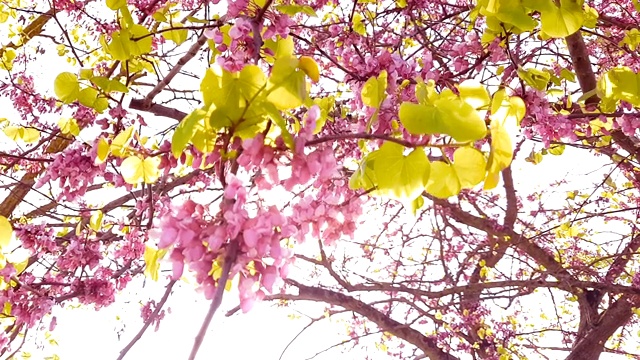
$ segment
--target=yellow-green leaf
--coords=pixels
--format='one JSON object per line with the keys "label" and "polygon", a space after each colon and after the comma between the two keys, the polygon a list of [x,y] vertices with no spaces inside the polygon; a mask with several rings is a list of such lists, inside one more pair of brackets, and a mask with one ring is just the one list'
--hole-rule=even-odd
{"label": "yellow-green leaf", "polygon": [[429,179],[426,185],[426,191],[430,194],[439,198],[446,198],[458,194],[461,189],[461,185],[454,169],[452,165],[441,161],[437,161],[432,163],[431,164],[431,171]]}
{"label": "yellow-green leaf", "polygon": [[319,81],[319,69],[318,65],[313,58],[306,56],[302,56],[299,60],[299,66],[298,64],[299,69],[303,70],[308,77],[315,83]]}
{"label": "yellow-green leaf", "polygon": [[178,159],[187,145],[192,139],[196,130],[195,125],[206,116],[206,112],[201,109],[197,109],[189,114],[180,122],[175,131],[172,138],[171,145],[172,154]]}
{"label": "yellow-green leaf", "polygon": [[38,141],[40,136],[40,132],[36,129],[23,127],[12,126],[8,126],[3,129],[5,134],[11,139],[15,141],[22,141],[26,143],[32,143]]}
{"label": "yellow-green leaf", "polygon": [[113,155],[119,157],[123,157],[132,138],[133,130],[133,126],[131,126],[126,129],[118,134],[114,139],[111,144],[110,150]]}
{"label": "yellow-green leaf", "polygon": [[101,210],[97,210],[92,213],[89,223],[90,228],[97,232],[101,229],[103,217],[103,213]]}
{"label": "yellow-green leaf", "polygon": [[404,147],[398,144],[386,141],[375,153],[373,165],[373,173],[378,194],[385,195],[396,199],[412,201],[418,197],[423,192],[429,178],[430,168],[430,164],[426,155],[422,148],[415,149],[407,156],[403,155]]}
{"label": "yellow-green leaf", "polygon": [[0,216],[0,249],[5,249],[9,244],[12,238],[13,234],[13,230],[11,225],[7,218],[3,216]]}
{"label": "yellow-green leaf", "polygon": [[387,74],[386,70],[382,70],[378,77],[372,77],[367,80],[364,85],[361,92],[361,96],[363,104],[367,106],[375,108],[379,108],[382,102],[386,98],[387,78]]}
{"label": "yellow-green leaf", "polygon": [[476,149],[469,147],[463,147],[456,150],[454,154],[454,160],[453,167],[459,180],[460,186],[463,188],[471,188],[484,180],[486,172],[486,167],[487,163],[483,154]]}
{"label": "yellow-green leaf", "polygon": [[130,156],[123,161],[120,168],[123,179],[128,183],[134,185],[143,182],[147,184],[151,184],[156,182],[160,175],[160,171],[158,167],[160,164],[160,159],[157,157],[148,157],[144,160],[137,156]]}
{"label": "yellow-green leaf", "polygon": [[447,96],[443,96],[433,102],[433,105],[424,105],[405,102],[401,104],[399,111],[399,117],[401,122],[408,131],[414,134],[442,134],[449,135],[459,142],[465,142],[478,140],[486,136],[486,124],[475,109],[470,105],[457,98],[451,98]]}
{"label": "yellow-green leaf", "polygon": [[474,80],[466,80],[458,85],[458,87],[460,94],[460,98],[466,103],[470,105],[475,109],[480,109],[485,107],[489,105],[491,100],[488,92],[485,86]]}
{"label": "yellow-green leaf", "polygon": [[76,75],[69,72],[63,72],[58,75],[54,81],[54,91],[57,97],[63,102],[68,104],[73,102],[77,100],[80,92],[79,83]]}
{"label": "yellow-green leaf", "polygon": [[355,32],[363,36],[366,35],[366,29],[365,25],[363,21],[364,19],[363,15],[357,12],[356,12],[353,17],[353,21],[352,28]]}
{"label": "yellow-green leaf", "polygon": [[126,0],[106,0],[106,5],[112,10],[117,10],[127,5],[127,4]]}
{"label": "yellow-green leaf", "polygon": [[492,120],[491,125],[491,150],[487,166],[488,172],[484,187],[485,191],[496,187],[499,181],[499,173],[508,166],[510,165],[513,155],[513,150],[510,137],[506,129],[500,121]]}
{"label": "yellow-green leaf", "polygon": [[624,67],[617,67],[608,71],[599,79],[597,89],[599,96],[616,102],[620,100],[625,101],[636,106],[640,106],[640,74],[633,72],[630,68]]}
{"label": "yellow-green leaf", "polygon": [[110,152],[110,146],[107,140],[101,137],[98,141],[97,145],[96,154],[97,154],[95,162],[97,166],[98,165],[104,162],[109,154]]}
{"label": "yellow-green leaf", "polygon": [[7,70],[11,71],[13,68],[13,63],[16,56],[17,55],[14,49],[9,48],[9,49],[4,48],[4,51],[0,60],[0,69]]}
{"label": "yellow-green leaf", "polygon": [[163,37],[168,40],[174,42],[177,46],[185,42],[188,37],[188,31],[185,29],[183,29],[183,25],[179,23],[174,23],[172,26],[173,30],[163,32]]}
{"label": "yellow-green leaf", "polygon": [[504,124],[510,121],[515,121],[515,123],[519,125],[521,120],[523,119],[526,113],[526,106],[523,100],[519,97],[515,96],[509,97],[504,89],[500,89],[494,94],[491,105],[491,113],[490,118]]}
{"label": "yellow-green leaf", "polygon": [[60,129],[60,130],[63,134],[67,135],[69,134],[74,136],[78,136],[80,131],[79,127],[75,119],[73,118],[62,118],[58,121],[58,125]]}
{"label": "yellow-green leaf", "polygon": [[267,90],[269,94],[267,100],[272,103],[280,110],[288,110],[302,105],[307,96],[306,85],[303,72],[298,69],[299,60],[293,57],[284,57],[276,60],[272,69],[267,85]]}
{"label": "yellow-green leaf", "polygon": [[144,255],[144,260],[146,265],[145,270],[145,275],[151,277],[152,280],[157,281],[158,279],[160,264],[160,260],[162,260],[167,253],[167,249],[161,249],[159,250],[153,247],[146,245]]}
{"label": "yellow-green leaf", "polygon": [[537,0],[540,2],[539,7],[540,14],[541,30],[550,37],[559,38],[564,38],[578,31],[582,26],[585,20],[584,13],[581,5],[582,1],[574,0],[560,0],[560,4],[558,7],[554,0]]}
{"label": "yellow-green leaf", "polygon": [[519,77],[527,84],[532,87],[538,90],[546,90],[550,80],[551,76],[549,73],[535,68],[529,68],[525,69],[520,67],[517,72]]}

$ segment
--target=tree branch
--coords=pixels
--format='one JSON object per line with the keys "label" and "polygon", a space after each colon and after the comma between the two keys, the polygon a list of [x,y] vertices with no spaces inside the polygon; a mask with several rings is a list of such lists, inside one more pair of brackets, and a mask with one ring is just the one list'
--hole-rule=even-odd
{"label": "tree branch", "polygon": [[158,316],[162,308],[166,302],[171,292],[173,287],[178,280],[172,280],[167,286],[164,294],[160,301],[155,308],[154,311],[145,322],[141,329],[127,345],[121,350],[120,354],[116,360],[122,360],[126,355],[131,348],[139,341],[150,325]]}
{"label": "tree branch", "polygon": [[432,360],[457,360],[458,358],[440,349],[433,338],[425,336],[420,332],[404,324],[397,322],[370,305],[366,303],[347,295],[336,292],[331,290],[303,285],[293,280],[285,280],[290,284],[298,288],[299,292],[298,299],[303,300],[321,301],[335,306],[339,306],[359,314],[376,324],[379,328],[392,334],[399,338],[404,340],[420,349]]}

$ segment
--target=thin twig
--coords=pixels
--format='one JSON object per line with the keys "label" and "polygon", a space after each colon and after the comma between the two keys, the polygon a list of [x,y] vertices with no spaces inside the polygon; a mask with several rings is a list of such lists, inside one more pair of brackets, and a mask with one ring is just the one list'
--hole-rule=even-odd
{"label": "thin twig", "polygon": [[207,314],[199,331],[195,339],[189,359],[190,360],[194,360],[201,345],[204,339],[204,337],[213,317],[220,305],[224,294],[225,286],[229,278],[231,268],[236,259],[238,248],[238,241],[234,238],[230,243],[225,256],[221,277],[219,278],[216,291]]}
{"label": "thin twig", "polygon": [[141,338],[147,329],[150,325],[158,316],[163,306],[167,300],[171,292],[173,287],[178,280],[172,280],[167,286],[166,290],[163,296],[160,301],[157,305],[154,311],[144,324],[140,330],[128,344],[121,351],[119,356],[116,360],[122,360],[128,352]]}

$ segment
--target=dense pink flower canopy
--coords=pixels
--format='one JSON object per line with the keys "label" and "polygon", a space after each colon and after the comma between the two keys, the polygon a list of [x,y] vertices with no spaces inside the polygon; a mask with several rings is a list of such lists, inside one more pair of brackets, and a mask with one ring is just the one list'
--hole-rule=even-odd
{"label": "dense pink flower canopy", "polygon": [[[404,359],[498,359],[543,358],[598,359],[601,354],[640,356],[637,310],[640,306],[640,232],[636,226],[640,208],[640,5],[639,1],[563,0],[300,1],[296,0],[57,0],[48,2],[1,0],[0,5],[0,97],[2,101],[0,153],[0,301],[3,305],[0,356],[11,357],[21,350],[20,334],[54,331],[56,310],[79,304],[99,309],[114,304],[123,290],[145,277],[168,285],[163,299],[147,299],[140,311],[146,326],[161,327],[165,302],[174,284],[188,280],[212,304],[202,326],[194,326],[193,360],[226,288],[238,290],[237,311],[249,312],[258,300],[291,307],[308,300],[326,305],[325,315],[344,320],[350,340],[336,347],[345,352],[360,346],[375,356]],[[547,167],[547,163],[575,164],[578,172]],[[140,337],[123,346],[121,359]]]}

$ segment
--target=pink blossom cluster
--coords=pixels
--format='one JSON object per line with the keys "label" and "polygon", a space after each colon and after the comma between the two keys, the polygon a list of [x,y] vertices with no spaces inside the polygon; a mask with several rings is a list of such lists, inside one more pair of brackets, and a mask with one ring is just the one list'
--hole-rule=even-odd
{"label": "pink blossom cluster", "polygon": [[14,234],[16,238],[20,240],[23,248],[30,250],[33,254],[41,252],[43,253],[54,254],[58,253],[61,249],[61,247],[55,239],[53,229],[49,228],[44,225],[34,224],[21,224],[14,227]]}
{"label": "pink blossom cluster", "polygon": [[95,150],[91,150],[87,147],[82,145],[77,145],[67,148],[60,156],[56,156],[53,162],[49,164],[44,174],[40,177],[34,187],[39,188],[53,180],[58,180],[60,193],[57,197],[58,200],[65,199],[69,201],[74,201],[82,197],[86,192],[88,187],[93,184],[96,177],[101,175],[105,168],[104,164],[98,166],[94,165],[94,160]]}
{"label": "pink blossom cluster", "polygon": [[209,219],[204,207],[190,200],[179,206],[173,206],[160,220],[157,226],[152,232],[152,237],[158,239],[158,247],[162,249],[170,248],[170,258],[173,268],[172,279],[181,278],[186,264],[193,273],[207,298],[212,298],[218,284],[211,275],[215,275],[214,262],[219,268],[223,266],[225,253],[232,241],[238,243],[239,254],[233,268],[232,276],[241,272],[241,287],[248,290],[240,293],[242,308],[248,310],[257,296],[253,285],[259,281],[266,291],[272,292],[275,279],[286,274],[286,268],[292,253],[280,241],[293,235],[296,230],[276,208],[260,209],[250,218],[246,208],[246,190],[239,179],[229,174],[221,211],[213,220]]}
{"label": "pink blossom cluster", "polygon": [[[147,322],[151,317],[154,311],[156,310],[157,306],[156,302],[154,300],[150,300],[144,304],[141,308],[141,317],[144,322]],[[159,328],[161,320],[165,317],[166,312],[163,308],[163,310],[159,311],[156,317],[153,319],[151,324],[155,324],[155,330],[156,332]]]}
{"label": "pink blossom cluster", "polygon": [[529,138],[534,136],[539,136],[546,147],[549,147],[552,141],[569,140],[574,141],[578,139],[575,133],[576,128],[580,123],[564,115],[558,114],[552,110],[544,92],[533,89],[529,89],[526,93],[527,107],[527,112],[521,123],[521,127],[525,135]]}
{"label": "pink blossom cluster", "polygon": [[53,98],[44,98],[35,88],[33,76],[22,73],[18,73],[13,76],[12,83],[16,85],[5,89],[0,86],[0,95],[6,95],[11,99],[13,107],[20,115],[23,120],[31,122],[39,119],[40,114],[53,113],[59,112],[55,105],[57,101]]}

